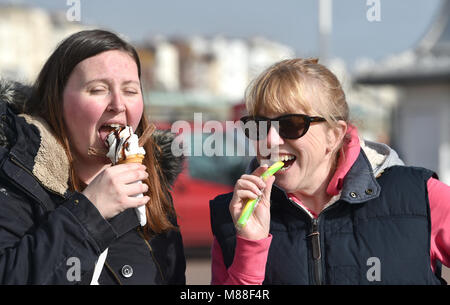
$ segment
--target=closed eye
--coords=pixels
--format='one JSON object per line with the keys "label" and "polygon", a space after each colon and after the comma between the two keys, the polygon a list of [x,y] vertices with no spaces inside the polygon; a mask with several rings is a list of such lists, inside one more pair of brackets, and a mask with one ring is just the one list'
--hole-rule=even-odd
{"label": "closed eye", "polygon": [[140,90],[135,88],[125,88],[123,91],[125,95],[130,95],[130,96],[139,94],[140,92]]}
{"label": "closed eye", "polygon": [[135,90],[127,90],[126,89],[125,94],[130,95],[135,95],[139,93],[140,92],[138,92]]}
{"label": "closed eye", "polygon": [[93,95],[98,95],[105,94],[109,92],[108,88],[101,86],[96,86],[96,87],[89,89],[89,93]]}

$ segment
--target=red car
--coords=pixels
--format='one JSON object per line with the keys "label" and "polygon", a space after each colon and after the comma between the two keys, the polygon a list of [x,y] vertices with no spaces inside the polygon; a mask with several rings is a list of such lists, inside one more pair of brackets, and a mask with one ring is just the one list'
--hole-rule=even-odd
{"label": "red car", "polygon": [[[209,248],[212,243],[212,235],[210,223],[209,202],[219,194],[227,193],[233,190],[235,182],[245,171],[247,165],[251,157],[239,156],[210,156],[202,155],[200,156],[187,156],[184,170],[178,177],[173,188],[172,194],[180,228],[183,238],[184,245],[186,249],[199,248]],[[238,146],[244,145],[248,148],[248,142],[243,135],[235,130],[227,131],[222,133],[224,141],[223,149],[226,150],[226,146],[233,145],[233,149],[237,149]],[[203,144],[210,134],[204,133],[198,137],[199,130],[196,130],[197,137],[194,137],[192,132],[190,137],[192,149],[195,141],[201,140]]]}
{"label": "red car", "polygon": [[174,203],[183,240],[185,248],[200,248],[212,246],[212,236],[210,223],[209,206],[209,201],[219,194],[226,193],[232,191],[233,187],[228,185],[208,181],[194,178],[189,175],[189,170],[185,169],[178,177],[173,189],[172,195],[174,199]]}

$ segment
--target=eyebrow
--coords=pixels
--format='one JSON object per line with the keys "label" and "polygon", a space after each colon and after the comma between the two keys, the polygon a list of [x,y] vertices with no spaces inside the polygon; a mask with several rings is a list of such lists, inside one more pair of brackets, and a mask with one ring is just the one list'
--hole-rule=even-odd
{"label": "eyebrow", "polygon": [[[111,79],[105,78],[100,78],[98,79],[94,79],[84,83],[85,87],[86,86],[92,83],[99,82],[107,83],[111,83]],[[121,84],[122,85],[126,85],[132,83],[130,84],[135,84],[139,86],[140,86],[140,82],[138,81],[132,80],[128,80]]]}

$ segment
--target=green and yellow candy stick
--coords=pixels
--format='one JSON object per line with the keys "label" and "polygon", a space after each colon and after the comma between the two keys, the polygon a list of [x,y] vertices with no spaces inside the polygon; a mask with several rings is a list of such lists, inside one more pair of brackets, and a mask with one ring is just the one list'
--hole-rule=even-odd
{"label": "green and yellow candy stick", "polygon": [[[248,200],[242,211],[240,216],[236,224],[237,229],[239,230],[241,229],[247,224],[248,220],[259,202],[261,200],[261,196],[258,196],[258,198]],[[273,175],[285,165],[282,161],[277,161],[268,168],[260,177],[265,181],[270,177]]]}

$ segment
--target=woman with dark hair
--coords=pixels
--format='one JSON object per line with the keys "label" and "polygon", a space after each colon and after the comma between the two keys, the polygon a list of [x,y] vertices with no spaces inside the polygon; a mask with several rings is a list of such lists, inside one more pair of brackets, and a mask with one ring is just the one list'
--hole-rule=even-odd
{"label": "woman with dark hair", "polygon": [[[139,137],[150,127],[144,108],[140,79],[140,63],[136,50],[129,44],[111,32],[99,30],[77,32],[64,40],[47,60],[34,85],[28,99],[24,87],[3,83],[0,87],[0,111],[1,115],[0,158],[0,284],[90,284],[96,262],[103,251],[108,248],[106,261],[98,279],[98,284],[185,284],[185,260],[182,242],[169,190],[182,167],[182,160],[171,155],[170,146],[173,136],[156,130],[143,146],[146,152],[143,164],[121,164],[113,166],[107,157],[89,154],[89,149],[105,150],[106,125],[131,126]],[[147,224],[142,228],[133,209],[145,205]],[[136,197],[141,192],[144,196]]]}

